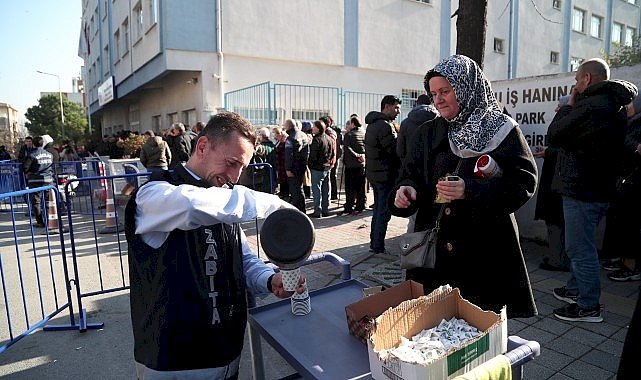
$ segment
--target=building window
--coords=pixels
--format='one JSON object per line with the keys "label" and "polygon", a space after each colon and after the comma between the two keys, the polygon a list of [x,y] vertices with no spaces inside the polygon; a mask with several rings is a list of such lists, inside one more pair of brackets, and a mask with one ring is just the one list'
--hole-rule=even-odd
{"label": "building window", "polygon": [[504,53],[504,39],[494,38],[494,52],[500,53]]}
{"label": "building window", "polygon": [[140,132],[140,116],[139,105],[137,104],[131,104],[129,107],[129,126],[132,131],[136,131]]}
{"label": "building window", "polygon": [[127,54],[129,51],[129,29],[128,18],[125,18],[124,22],[123,22],[121,27],[122,33],[122,39],[123,37],[122,44],[123,56]]}
{"label": "building window", "polygon": [[577,71],[578,69],[578,68],[583,61],[583,59],[581,58],[575,57],[571,57],[570,62],[570,71]]}
{"label": "building window", "polygon": [[612,30],[612,34],[611,38],[612,42],[619,44],[623,41],[622,40],[623,25],[618,23],[613,23]]}
{"label": "building window", "polygon": [[602,38],[602,32],[603,18],[599,16],[593,15],[591,16],[591,20],[590,35],[593,37],[598,38]]}
{"label": "building window", "polygon": [[162,124],[162,119],[161,115],[155,115],[153,116],[152,117],[152,124],[151,122],[152,129],[155,133],[159,133],[161,132]]}
{"label": "building window", "polygon": [[167,119],[168,123],[167,125],[171,127],[174,123],[178,122],[178,114],[176,113],[171,113],[167,114]]}
{"label": "building window", "polygon": [[149,28],[154,25],[157,21],[156,16],[157,10],[156,12],[157,5],[156,7],[157,1],[158,0],[144,0],[147,1],[147,21],[147,28]]}
{"label": "building window", "polygon": [[115,51],[115,61],[119,60],[121,56],[121,43],[122,43],[120,34],[120,30],[119,29],[114,33]]}
{"label": "building window", "polygon": [[562,0],[553,0],[552,3],[553,8],[559,10],[561,9],[562,4]]}
{"label": "building window", "polygon": [[551,51],[550,54],[550,63],[554,64],[558,64],[559,56],[559,52]]}
{"label": "building window", "polygon": [[625,45],[628,46],[632,46],[636,35],[636,29],[631,27],[626,27],[625,40]]}
{"label": "building window", "polygon": [[585,20],[585,16],[586,12],[583,10],[578,8],[574,8],[572,12],[572,29],[575,31],[583,33],[585,32],[584,22]]}
{"label": "building window", "polygon": [[135,20],[134,31],[134,37],[135,41],[138,41],[143,35],[143,10],[140,2],[138,2],[134,7],[133,12]]}
{"label": "building window", "polygon": [[104,79],[107,79],[110,75],[110,70],[109,63],[107,63],[111,61],[109,54],[109,47],[107,43],[104,48],[104,56],[106,59],[106,61],[104,71]]}

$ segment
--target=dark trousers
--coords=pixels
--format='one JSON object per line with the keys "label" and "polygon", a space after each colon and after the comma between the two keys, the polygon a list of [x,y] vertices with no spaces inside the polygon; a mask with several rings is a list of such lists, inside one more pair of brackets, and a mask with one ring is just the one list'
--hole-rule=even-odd
{"label": "dark trousers", "polygon": [[641,268],[641,221],[638,214],[641,213],[641,202],[638,198],[641,191],[640,187],[634,187],[632,191],[624,192],[620,191],[610,205],[606,217],[602,254],[602,258],[612,259],[618,257],[629,259],[635,259],[637,269]]}
{"label": "dark trousers", "polygon": [[372,185],[374,192],[375,205],[373,211],[370,236],[370,249],[376,252],[384,252],[385,248],[385,240],[388,224],[391,218],[391,214],[387,204],[387,199],[388,199],[393,187],[393,183],[372,183]]}
{"label": "dark trousers", "polygon": [[[36,221],[40,225],[44,225],[43,208],[42,206],[43,202],[42,197],[47,195],[42,192],[35,192],[29,194],[30,201],[31,205],[31,210],[32,214]],[[44,202],[46,202],[46,198],[45,200]]]}
{"label": "dark trousers", "polygon": [[330,175],[331,197],[332,200],[338,199],[337,175],[337,170],[339,163],[338,159],[332,169],[331,168]]}
{"label": "dark trousers", "polygon": [[344,208],[345,212],[349,213],[353,211],[363,211],[365,208],[366,199],[365,186],[365,171],[364,167],[359,167],[355,168],[344,168],[345,190],[346,196]]}
{"label": "dark trousers", "polygon": [[291,197],[290,203],[295,207],[304,213],[306,211],[305,202],[305,197],[303,191],[303,179],[304,173],[299,174],[295,173],[293,177],[288,177],[288,184]]}

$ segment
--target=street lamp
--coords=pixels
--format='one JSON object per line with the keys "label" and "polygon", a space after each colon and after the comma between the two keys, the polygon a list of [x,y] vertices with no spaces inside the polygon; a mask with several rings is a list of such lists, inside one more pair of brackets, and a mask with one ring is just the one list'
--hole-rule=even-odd
{"label": "street lamp", "polygon": [[61,88],[60,76],[56,74],[45,72],[38,70],[37,71],[38,73],[46,75],[54,76],[57,78],[58,82],[59,93],[60,107],[61,113],[62,131],[62,137],[64,140],[64,123],[65,125],[64,113],[63,102]]}

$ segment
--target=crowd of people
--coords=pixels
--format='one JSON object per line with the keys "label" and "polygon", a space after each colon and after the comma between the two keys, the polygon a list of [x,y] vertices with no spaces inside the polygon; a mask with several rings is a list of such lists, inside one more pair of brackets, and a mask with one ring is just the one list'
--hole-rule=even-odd
{"label": "crowd of people", "polygon": [[[370,111],[363,120],[353,113],[342,130],[328,114],[310,122],[287,118],[281,125],[256,129],[235,113],[221,113],[191,129],[179,122],[160,135],[146,131],[138,148],[130,153],[152,172],[150,181],[132,194],[125,215],[130,267],[132,317],[138,378],[159,378],[163,375],[181,376],[187,371],[199,376],[224,379],[236,377],[245,326],[246,290],[258,295],[271,292],[282,298],[292,294],[283,290],[281,277],[252,254],[239,223],[288,207],[307,213],[306,198],[314,199],[310,218],[330,217],[330,201],[338,198],[340,172],[344,176],[345,200],[338,217],[363,214],[369,186],[373,191],[370,252],[387,255],[386,234],[391,215],[409,218],[408,232],[422,231],[440,223],[434,268],[407,269],[407,278],[422,283],[426,292],[446,284],[460,288],[464,297],[484,309],[499,312],[506,306],[507,318],[530,317],[538,314],[523,255],[514,213],[539,191],[535,218],[546,220],[550,251],[541,268],[570,272],[566,285],[553,290],[552,295],[568,304],[553,311],[557,318],[571,322],[602,322],[599,275],[600,264],[595,237],[600,220],[608,214],[602,256],[608,268],[617,269],[608,277],[615,281],[640,281],[641,230],[640,226],[641,99],[635,84],[611,79],[607,62],[593,58],[580,64],[571,93],[561,99],[548,131],[549,146],[531,150],[517,122],[503,111],[480,67],[466,56],[454,55],[442,60],[424,76],[425,94],[419,96],[407,117],[398,124],[401,100],[392,94],[382,97],[379,110]],[[50,181],[46,167],[57,160],[81,157],[70,144],[58,151],[46,135],[27,139],[19,154],[31,187]],[[99,153],[116,158],[124,156],[122,137],[106,137]],[[628,354],[638,339],[638,325],[628,333],[620,372],[631,363]],[[478,171],[478,159],[488,155],[500,169],[490,176]],[[540,182],[535,157],[544,158]],[[200,355],[190,348],[196,345],[210,347]],[[42,211],[35,210],[36,223],[42,223]],[[632,323],[638,324],[638,305]]]}

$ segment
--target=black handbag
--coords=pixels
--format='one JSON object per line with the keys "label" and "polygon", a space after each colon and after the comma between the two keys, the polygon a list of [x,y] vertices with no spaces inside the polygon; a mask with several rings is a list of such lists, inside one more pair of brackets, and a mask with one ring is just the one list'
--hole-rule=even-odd
{"label": "black handbag", "polygon": [[400,247],[400,264],[402,269],[427,268],[434,268],[436,260],[436,248],[439,229],[440,219],[442,215],[444,206],[442,205],[433,228],[422,231],[410,233],[406,233],[401,236],[399,245]]}
{"label": "black handbag", "polygon": [[[442,204],[440,208],[433,228],[422,231],[402,234],[399,240],[400,256],[400,265],[402,269],[429,268],[434,268],[436,260],[436,251],[440,222],[446,204]],[[459,161],[453,175],[458,173],[462,160]]]}

